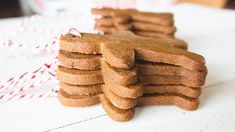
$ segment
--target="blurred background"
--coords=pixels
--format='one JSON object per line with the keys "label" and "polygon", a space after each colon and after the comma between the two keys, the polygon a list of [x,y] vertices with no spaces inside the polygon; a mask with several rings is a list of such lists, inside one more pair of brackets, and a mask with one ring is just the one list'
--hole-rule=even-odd
{"label": "blurred background", "polygon": [[133,7],[143,5],[149,7],[147,8],[153,10],[156,8],[164,9],[164,8],[180,3],[193,3],[204,6],[208,6],[214,8],[226,8],[235,9],[235,0],[111,0],[91,0],[87,1],[81,0],[1,0],[0,3],[0,18],[6,18],[15,17],[26,16],[34,14],[41,14],[45,15],[49,14],[53,14],[61,12],[76,12],[79,8],[81,11],[81,9],[85,11],[90,9],[90,7],[94,6],[109,5],[109,6],[113,4],[114,6],[119,4],[119,7],[125,7],[133,8]]}

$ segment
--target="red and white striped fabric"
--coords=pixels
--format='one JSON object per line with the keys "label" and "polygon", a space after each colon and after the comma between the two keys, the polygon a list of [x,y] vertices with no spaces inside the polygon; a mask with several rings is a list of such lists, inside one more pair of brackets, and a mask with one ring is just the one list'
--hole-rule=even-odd
{"label": "red and white striped fabric", "polygon": [[[61,13],[57,15],[51,16],[46,16],[34,15],[30,17],[26,18],[21,21],[20,26],[10,33],[4,38],[0,38],[0,48],[4,50],[10,50],[9,54],[18,57],[27,56],[34,57],[35,55],[39,55],[50,54],[51,58],[55,58],[53,62],[45,62],[39,67],[34,70],[25,72],[18,76],[14,76],[8,79],[0,80],[0,101],[9,101],[25,99],[36,98],[45,98],[55,96],[57,96],[58,88],[58,82],[55,77],[56,71],[57,62],[56,58],[56,54],[59,48],[58,39],[60,35],[69,32],[77,36],[81,36],[79,32],[87,32],[98,33],[98,31],[92,29],[95,24],[94,17],[89,13],[84,14],[80,12],[76,13]],[[24,43],[27,38],[32,37],[32,35],[36,35],[45,36],[51,41],[41,42],[33,42],[29,44]],[[129,4],[121,4],[117,1],[111,3],[111,7],[131,8],[135,6],[133,1],[126,2]],[[103,2],[99,3],[96,3],[96,6],[99,7]],[[17,40],[24,38],[23,42]],[[105,6],[110,5],[110,3],[106,3]],[[25,36],[19,36],[25,34]],[[27,53],[24,51],[30,51]],[[29,34],[30,36],[26,35]]]}

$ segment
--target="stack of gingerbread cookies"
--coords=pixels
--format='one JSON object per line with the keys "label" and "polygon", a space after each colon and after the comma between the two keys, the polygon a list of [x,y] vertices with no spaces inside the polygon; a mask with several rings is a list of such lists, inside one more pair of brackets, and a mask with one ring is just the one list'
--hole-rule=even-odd
{"label": "stack of gingerbread cookies", "polygon": [[128,30],[133,32],[137,35],[149,37],[160,37],[173,38],[176,31],[176,27],[174,25],[173,14],[169,13],[159,13],[145,12],[141,12],[135,9],[116,9],[104,7],[105,8],[98,9],[100,8],[94,8],[90,11],[94,14],[100,16],[100,18],[95,19],[96,23],[95,28],[97,30],[103,31],[106,34],[114,33],[118,31]]}
{"label": "stack of gingerbread cookies", "polygon": [[57,74],[58,79],[61,81],[61,89],[59,93],[59,99],[64,105],[71,106],[88,106],[96,104],[100,101],[108,115],[114,120],[119,121],[127,121],[133,118],[135,111],[135,107],[145,105],[175,105],[186,110],[194,110],[198,108],[199,102],[198,98],[201,92],[201,86],[204,85],[207,72],[204,58],[197,54],[187,51],[187,44],[181,40],[165,38],[153,38],[137,36],[130,32],[124,31],[108,35],[104,35],[83,33],[79,36],[68,34],[60,37],[60,45],[61,49],[58,56],[61,66],[58,67]]}
{"label": "stack of gingerbread cookies", "polygon": [[58,95],[60,100],[64,105],[69,106],[85,107],[93,105],[99,103],[99,99],[98,95],[102,92],[103,79],[100,67],[100,45],[99,45],[102,40],[106,40],[105,36],[101,35],[91,34],[81,34],[82,38],[70,33],[60,37],[60,49],[58,55],[58,59],[60,64],[57,69],[57,77],[60,82],[60,90]]}

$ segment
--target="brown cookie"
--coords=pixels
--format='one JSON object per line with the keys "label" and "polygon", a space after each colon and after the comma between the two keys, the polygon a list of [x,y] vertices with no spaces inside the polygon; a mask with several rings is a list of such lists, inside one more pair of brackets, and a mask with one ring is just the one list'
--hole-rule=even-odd
{"label": "brown cookie", "polygon": [[109,41],[128,40],[131,39],[137,41],[141,40],[142,42],[144,38],[144,40],[149,41],[161,43],[166,45],[180,48],[185,49],[187,49],[187,45],[184,41],[175,39],[167,39],[153,38],[149,38],[137,36],[130,32],[126,31],[121,31],[114,34],[108,35],[103,35],[88,33],[81,33],[81,36],[82,37],[69,34],[63,35],[60,38],[60,46],[61,50],[72,52],[75,52],[89,54],[101,54],[101,46],[103,43],[107,43]]}
{"label": "brown cookie", "polygon": [[61,82],[60,81],[60,85],[59,85],[61,90],[71,95],[93,95],[97,94],[102,93],[102,90],[103,84],[91,85],[79,86],[81,85],[73,85]]}
{"label": "brown cookie", "polygon": [[128,14],[125,13],[127,12],[112,12],[111,16],[114,22],[117,23],[126,23],[124,24],[129,23],[130,25],[131,18],[132,17]]}
{"label": "brown cookie", "polygon": [[[132,41],[134,43],[138,43],[144,41],[148,42],[149,43],[154,43],[159,44],[161,43],[163,45],[173,47],[184,49],[186,50],[187,48],[187,43],[183,41],[178,39],[166,38],[154,38],[144,37],[138,36],[128,31],[120,31],[113,34],[109,35],[107,35],[109,39],[109,41],[118,41],[123,40]],[[107,41],[106,43],[108,43]]]}
{"label": "brown cookie", "polygon": [[104,16],[102,17],[108,17],[112,16],[117,18],[117,16],[125,16],[126,18],[127,19],[122,19],[125,17],[121,17],[121,20],[127,20],[129,19],[128,16],[134,21],[140,21],[144,22],[151,23],[168,26],[171,25],[173,25],[174,21],[173,20],[173,14],[169,13],[160,13],[144,12],[140,12],[135,9],[116,9],[104,7],[104,8],[99,9],[97,8],[92,8],[91,10],[92,14]]}
{"label": "brown cookie", "polygon": [[201,87],[203,84],[204,86],[205,80],[193,80],[193,81],[184,77],[180,76],[175,76],[171,75],[173,76],[157,75],[140,75],[139,78],[140,82],[144,85],[153,84],[177,84],[182,85],[180,84],[185,85],[191,87]]}
{"label": "brown cookie", "polygon": [[132,68],[128,70],[115,68],[110,67],[109,64],[108,64],[104,61],[102,61],[102,71],[104,79],[105,80],[116,84],[123,85],[128,85],[133,84],[137,82],[137,70],[136,68]]}
{"label": "brown cookie", "polygon": [[114,23],[113,18],[96,18],[95,21],[97,25],[100,25],[109,27],[113,27],[114,25]]}
{"label": "brown cookie", "polygon": [[135,21],[137,22],[132,22],[133,27],[135,30],[146,31],[156,32],[166,34],[174,34],[175,31],[176,33],[176,27],[172,26],[164,26],[155,24],[140,22]]}
{"label": "brown cookie", "polygon": [[206,67],[201,70],[195,71],[188,70],[181,67],[167,64],[159,63],[154,63],[143,61],[138,61],[136,64],[137,69],[138,67],[138,74],[143,75],[173,75],[180,76],[184,77],[193,81],[200,81],[205,80],[207,73],[207,69]]}
{"label": "brown cookie", "polygon": [[144,91],[141,84],[128,85],[126,86],[120,85],[110,82],[109,82],[105,80],[106,84],[104,85],[109,88],[112,92],[121,97],[130,98],[136,98],[140,96],[142,96],[142,95]]}
{"label": "brown cookie", "polygon": [[205,66],[205,61],[203,56],[194,53],[178,48],[171,47],[166,45],[160,41],[154,41],[146,39],[135,41],[135,39],[128,39],[130,40],[125,40],[113,42],[114,41],[104,44],[102,47],[102,55],[105,60],[106,61],[112,66],[114,67],[127,69],[134,66],[135,59],[153,62],[163,63],[170,64],[183,67],[184,68],[190,70],[200,70],[204,68]]}
{"label": "brown cookie", "polygon": [[137,12],[137,10],[135,9],[115,9],[107,7],[102,7],[104,8],[93,8],[91,9],[91,13],[96,15],[100,15],[104,17],[116,16],[115,17],[120,16],[120,15],[121,13],[122,15],[121,14],[122,17],[123,15],[124,14],[126,15],[124,16]]}
{"label": "brown cookie", "polygon": [[114,23],[115,26],[117,31],[127,31],[132,29],[133,28],[132,24],[126,23],[128,24],[123,23],[125,24],[119,23]]}
{"label": "brown cookie", "polygon": [[164,34],[159,32],[145,31],[136,30],[133,32],[137,35],[145,37],[149,37],[160,38],[174,38],[174,35],[170,34]]}
{"label": "brown cookie", "polygon": [[100,54],[100,44],[105,41],[107,41],[107,36],[97,34],[87,33],[81,33],[81,38],[80,36],[76,36],[71,34],[62,35],[60,38],[60,49],[63,50],[71,52],[75,52],[87,54]]}
{"label": "brown cookie", "polygon": [[63,66],[58,66],[57,71],[57,78],[62,82],[75,85],[88,85],[99,84],[103,83],[103,79],[101,70],[92,70],[94,71],[86,70],[88,71],[82,70],[74,69],[62,67]]}
{"label": "brown cookie", "polygon": [[60,90],[58,94],[59,101],[64,105],[66,106],[77,107],[86,107],[94,105],[100,102],[99,100],[99,96],[97,95],[91,95],[87,96],[83,95],[71,95],[67,93],[62,90]]}
{"label": "brown cookie", "polygon": [[112,26],[113,27],[109,26],[95,25],[94,29],[97,30],[104,32],[104,34],[111,34],[117,32],[117,31],[116,27]]}
{"label": "brown cookie", "polygon": [[61,50],[59,50],[58,57],[58,59],[61,65],[67,68],[74,68],[84,70],[96,70],[100,69],[100,61],[101,55],[97,55],[89,54],[90,55],[83,54],[72,52],[65,51]]}
{"label": "brown cookie", "polygon": [[159,13],[143,12],[137,12],[139,13],[135,13],[131,15],[132,20],[135,21],[139,21],[149,23],[157,24],[167,26],[173,25],[174,21],[173,18],[173,14],[169,13]]}
{"label": "brown cookie", "polygon": [[191,111],[192,110],[196,110],[198,108],[199,104],[199,100],[197,99],[190,98],[185,96],[174,94],[157,94],[153,95],[149,94],[151,95],[145,95],[140,98],[138,98],[138,104],[139,106],[154,105],[175,105],[181,108],[182,109]]}
{"label": "brown cookie", "polygon": [[201,89],[200,87],[194,88],[183,85],[145,85],[144,87],[143,85],[144,93],[147,94],[167,94],[165,93],[177,94],[193,98],[197,98],[199,97],[201,93]]}
{"label": "brown cookie", "polygon": [[129,109],[134,107],[137,103],[137,98],[129,98],[121,97],[112,92],[106,85],[104,85],[103,90],[104,93],[111,103],[115,106],[121,109]]}
{"label": "brown cookie", "polygon": [[104,94],[101,94],[99,95],[101,103],[104,109],[107,113],[109,117],[116,121],[122,122],[131,120],[134,116],[135,112],[135,109],[134,108],[128,109],[121,109],[115,106],[108,100]]}

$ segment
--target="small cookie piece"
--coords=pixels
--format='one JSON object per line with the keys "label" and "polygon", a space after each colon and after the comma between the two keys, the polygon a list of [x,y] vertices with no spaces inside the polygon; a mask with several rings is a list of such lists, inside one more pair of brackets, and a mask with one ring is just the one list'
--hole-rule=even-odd
{"label": "small cookie piece", "polygon": [[111,67],[110,66],[109,64],[104,61],[102,61],[102,71],[104,79],[105,80],[116,84],[123,85],[129,85],[133,84],[137,82],[137,70],[136,68],[132,68],[128,70],[115,68]]}
{"label": "small cookie piece", "polygon": [[161,33],[166,34],[170,34],[170,35],[175,33],[176,31],[176,27],[172,26],[164,26],[155,24],[140,22],[134,21],[133,23],[132,21],[133,28],[136,30],[145,31],[149,31]]}
{"label": "small cookie piece", "polygon": [[72,52],[65,51],[61,50],[59,50],[58,57],[58,59],[61,65],[67,68],[74,68],[82,70],[99,70],[100,68],[100,58],[102,57],[101,55],[89,54],[90,55],[83,54]]}
{"label": "small cookie piece", "polygon": [[99,97],[102,105],[104,109],[107,113],[109,117],[116,121],[123,122],[131,120],[134,116],[135,112],[135,109],[134,108],[128,109],[122,109],[118,108],[111,103],[106,97],[104,94],[100,94]]}
{"label": "small cookie piece", "polygon": [[159,32],[144,31],[136,30],[133,32],[137,35],[145,37],[161,38],[174,38],[174,35],[168,34],[163,34]]}
{"label": "small cookie piece", "polygon": [[112,92],[106,85],[104,85],[103,90],[103,92],[112,104],[117,107],[121,109],[129,109],[135,107],[135,106],[137,103],[137,98],[127,98],[121,97]]}
{"label": "small cookie piece", "polygon": [[74,69],[66,68],[62,66],[58,66],[57,71],[57,76],[58,80],[59,80],[65,83],[76,85],[85,85],[102,84],[103,82],[103,78],[101,70],[97,70],[89,71]]}
{"label": "small cookie piece", "polygon": [[138,74],[143,75],[175,75],[184,77],[193,81],[200,81],[205,80],[207,73],[207,67],[205,67],[201,70],[195,71],[188,70],[181,67],[167,64],[159,63],[154,63],[143,61],[139,61],[136,63],[136,67],[138,67]]}
{"label": "small cookie piece", "polygon": [[102,93],[102,90],[103,84],[91,85],[87,85],[83,86],[79,85],[73,85],[61,82],[59,84],[61,90],[71,95],[93,95],[97,94]]}
{"label": "small cookie piece", "polygon": [[182,109],[190,111],[195,110],[198,108],[199,104],[199,100],[197,99],[190,98],[185,96],[174,94],[157,94],[153,95],[149,94],[148,96],[147,94],[138,99],[138,104],[139,106],[154,105],[175,105]]}
{"label": "small cookie piece", "polygon": [[193,80],[193,81],[181,76],[171,75],[173,76],[157,75],[143,75],[139,76],[139,78],[140,82],[144,85],[153,84],[180,84],[185,85],[189,87],[201,87],[203,84],[204,86],[205,80]]}
{"label": "small cookie piece", "polygon": [[91,95],[87,96],[83,95],[71,95],[67,93],[62,90],[59,90],[58,95],[59,100],[63,105],[73,107],[86,107],[94,105],[99,103],[100,102],[99,100],[99,96],[97,95]]}
{"label": "small cookie piece", "polygon": [[201,92],[201,88],[199,87],[194,88],[183,85],[145,85],[144,87],[143,85],[144,93],[145,94],[164,94],[168,93],[169,95],[169,93],[174,94],[178,94],[192,98],[198,98],[200,96]]}

